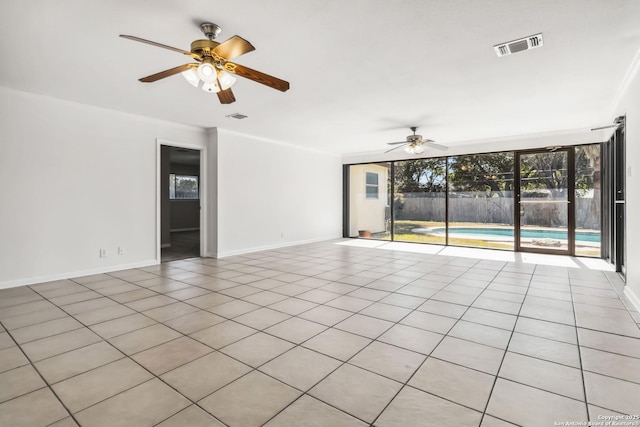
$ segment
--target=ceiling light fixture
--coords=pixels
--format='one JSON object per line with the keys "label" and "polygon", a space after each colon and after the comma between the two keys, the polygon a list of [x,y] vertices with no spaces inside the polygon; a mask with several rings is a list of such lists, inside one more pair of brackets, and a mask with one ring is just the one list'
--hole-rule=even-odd
{"label": "ceiling light fixture", "polygon": [[409,143],[411,144],[407,144],[404,148],[404,151],[409,154],[420,154],[424,152],[424,148],[422,144],[423,143]]}
{"label": "ceiling light fixture", "polygon": [[223,69],[219,68],[212,58],[205,58],[203,62],[196,67],[194,66],[181,73],[186,80],[194,87],[199,87],[206,92],[217,93],[221,91],[230,88],[237,80],[235,75]]}

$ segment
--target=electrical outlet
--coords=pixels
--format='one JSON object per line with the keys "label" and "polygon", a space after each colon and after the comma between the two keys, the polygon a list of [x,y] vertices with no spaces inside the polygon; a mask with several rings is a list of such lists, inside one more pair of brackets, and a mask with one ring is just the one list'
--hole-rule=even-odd
{"label": "electrical outlet", "polygon": [[100,249],[100,250],[99,254],[101,258],[103,258],[107,257],[107,250],[105,249]]}
{"label": "electrical outlet", "polygon": [[120,255],[124,255],[125,253],[125,249],[122,247],[118,247],[118,254]]}

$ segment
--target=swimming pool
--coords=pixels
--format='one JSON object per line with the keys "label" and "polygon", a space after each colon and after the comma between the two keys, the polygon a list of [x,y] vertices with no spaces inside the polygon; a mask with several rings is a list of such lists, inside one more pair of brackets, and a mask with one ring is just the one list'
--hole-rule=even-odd
{"label": "swimming pool", "polygon": [[[514,230],[509,228],[475,227],[449,227],[450,236],[482,238],[483,237],[508,237],[513,238],[514,234]],[[537,239],[546,238],[562,240],[567,240],[568,235],[567,231],[540,229],[521,229],[521,237]],[[576,231],[576,240],[586,242],[600,242],[600,232],[594,231]],[[445,235],[445,227],[435,227],[427,229],[418,229],[428,231],[429,234]]]}

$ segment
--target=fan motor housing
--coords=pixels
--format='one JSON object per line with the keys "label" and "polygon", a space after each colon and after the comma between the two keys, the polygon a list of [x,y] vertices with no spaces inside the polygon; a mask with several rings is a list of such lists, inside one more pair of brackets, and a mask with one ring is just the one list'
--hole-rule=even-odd
{"label": "fan motor housing", "polygon": [[191,52],[199,55],[206,56],[212,56],[212,51],[221,43],[211,40],[196,40],[191,43]]}

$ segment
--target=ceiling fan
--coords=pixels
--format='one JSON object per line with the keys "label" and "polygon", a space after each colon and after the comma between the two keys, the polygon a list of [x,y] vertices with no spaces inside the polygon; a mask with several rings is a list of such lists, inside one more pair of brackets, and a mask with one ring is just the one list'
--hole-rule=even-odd
{"label": "ceiling fan", "polygon": [[438,144],[437,144],[432,140],[423,138],[422,135],[417,135],[416,132],[419,127],[410,127],[413,134],[407,136],[405,141],[388,143],[388,145],[398,145],[398,146],[384,152],[387,153],[403,146],[405,150],[408,154],[419,154],[424,152],[424,145],[440,150],[448,150],[448,147]]}
{"label": "ceiling fan", "polygon": [[217,93],[218,98],[222,104],[229,104],[236,101],[231,87],[236,80],[236,76],[244,77],[283,92],[288,90],[290,86],[288,82],[230,61],[231,59],[255,50],[254,46],[246,40],[236,35],[221,43],[214,40],[222,30],[218,25],[206,22],[200,25],[201,30],[208,39],[196,40],[191,43],[190,51],[185,50],[129,35],[120,35],[120,37],[174,51],[190,57],[196,61],[178,66],[146,77],[140,78],[139,81],[149,83],[180,73],[184,76],[187,81],[195,87],[201,87],[204,91]]}

